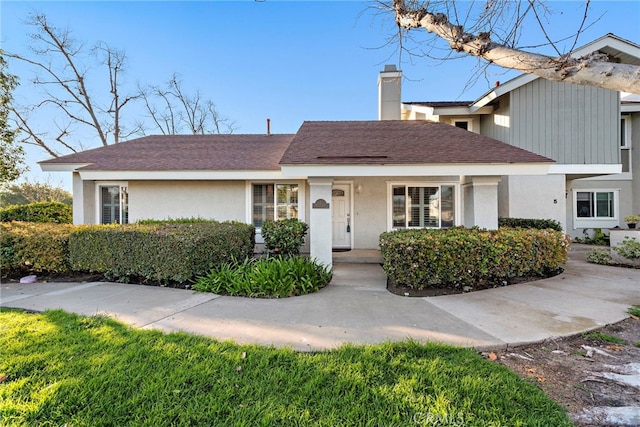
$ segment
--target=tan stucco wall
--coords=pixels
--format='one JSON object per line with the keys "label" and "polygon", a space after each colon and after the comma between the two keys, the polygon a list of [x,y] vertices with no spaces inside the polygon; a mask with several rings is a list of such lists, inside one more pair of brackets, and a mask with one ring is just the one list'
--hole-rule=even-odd
{"label": "tan stucco wall", "polygon": [[[335,181],[353,183],[354,210],[352,214],[352,228],[354,235],[354,249],[377,249],[380,233],[387,231],[388,221],[388,205],[387,182],[428,182],[432,183],[445,182],[459,182],[459,177],[455,177],[441,177],[437,178],[431,177],[336,177]],[[355,188],[362,184],[362,191],[358,193]],[[457,205],[457,209],[462,208]]]}
{"label": "tan stucco wall", "polygon": [[211,182],[189,181],[128,181],[129,199],[129,221],[133,223],[140,220],[152,218],[157,219],[198,217],[223,221],[232,220],[246,222],[246,187],[244,181],[221,181]]}
{"label": "tan stucco wall", "polygon": [[548,175],[546,176],[503,176],[499,188],[499,213],[500,217],[547,219],[552,219],[558,221],[566,231],[567,227],[566,221],[567,201],[565,186],[565,175]]}

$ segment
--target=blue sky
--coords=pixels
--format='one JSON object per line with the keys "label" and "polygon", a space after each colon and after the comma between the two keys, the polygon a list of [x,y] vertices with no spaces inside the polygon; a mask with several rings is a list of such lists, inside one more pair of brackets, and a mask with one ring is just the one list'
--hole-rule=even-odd
{"label": "blue sky", "polygon": [[[68,27],[76,38],[89,46],[100,40],[126,52],[128,59],[126,85],[132,89],[138,84],[163,84],[175,72],[180,74],[188,91],[200,90],[202,94],[215,102],[220,113],[234,121],[237,133],[264,133],[266,119],[270,117],[273,133],[294,133],[304,120],[369,120],[377,118],[377,75],[386,63],[399,63],[396,45],[385,46],[386,39],[394,32],[392,16],[378,17],[368,8],[374,3],[357,1],[256,1],[136,2],[125,1],[17,2],[3,0],[0,5],[2,49],[12,52],[27,52],[29,28],[23,23],[30,11],[44,12],[57,27]],[[403,84],[403,101],[476,99],[497,80],[504,81],[515,74],[492,74],[463,90],[477,63],[475,58],[442,62],[404,56],[401,66],[406,78]],[[627,1],[593,1],[590,21],[598,19],[581,37],[579,46],[610,32],[640,44],[640,0]],[[549,18],[549,30],[553,38],[568,35],[580,24],[582,1],[548,2],[556,14]],[[35,97],[28,84],[30,73],[13,63],[10,71],[19,76],[24,83],[14,92],[16,100],[26,104]],[[48,158],[43,151],[30,149],[28,159],[32,171],[28,179],[46,179],[34,162]],[[536,44],[542,40],[540,32],[529,26],[522,35],[523,44]],[[69,179],[54,173],[52,181],[68,187]],[[90,147],[98,142],[87,138],[82,142]],[[143,114],[142,110],[130,109],[127,114]]]}

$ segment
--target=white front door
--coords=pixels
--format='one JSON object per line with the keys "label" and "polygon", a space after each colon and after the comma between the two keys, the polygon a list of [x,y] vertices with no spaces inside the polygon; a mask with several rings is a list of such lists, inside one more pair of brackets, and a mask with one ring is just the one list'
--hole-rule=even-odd
{"label": "white front door", "polygon": [[351,213],[351,205],[350,184],[334,184],[332,188],[332,247],[335,249],[351,249],[351,234],[352,230]]}

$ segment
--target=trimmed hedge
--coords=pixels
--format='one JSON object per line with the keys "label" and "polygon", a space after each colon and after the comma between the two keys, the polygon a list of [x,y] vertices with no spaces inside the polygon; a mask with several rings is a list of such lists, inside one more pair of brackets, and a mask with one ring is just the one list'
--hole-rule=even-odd
{"label": "trimmed hedge", "polygon": [[172,282],[182,283],[208,272],[215,266],[252,256],[255,243],[255,227],[240,223],[220,223],[213,221],[192,223],[173,223],[138,225],[89,226],[72,233],[69,240],[70,264],[74,270],[102,273],[110,280],[129,282],[133,279],[138,280],[158,282],[165,284]]}
{"label": "trimmed hedge", "polygon": [[499,218],[498,223],[500,228],[501,227],[524,228],[529,229],[550,229],[562,232],[563,230],[561,225],[558,221],[550,219],[539,219],[517,218]]}
{"label": "trimmed hedge", "polygon": [[263,223],[261,232],[265,242],[265,246],[270,253],[278,255],[292,256],[296,256],[300,254],[300,250],[303,244],[308,228],[307,224],[294,218],[275,221],[267,220]]}
{"label": "trimmed hedge", "polygon": [[71,272],[68,253],[68,243],[70,234],[76,227],[65,224],[44,224],[20,222],[0,223],[0,267],[3,278],[35,273],[54,273],[67,274]]}
{"label": "trimmed hedge", "polygon": [[7,222],[16,221],[42,223],[49,223],[70,224],[73,222],[72,215],[72,207],[63,203],[55,202],[40,202],[23,205],[10,206],[0,210],[0,222]]}
{"label": "trimmed hedge", "polygon": [[498,230],[483,230],[475,228],[470,229],[456,227],[449,229],[420,229],[402,230],[383,233],[380,237],[380,246],[383,259],[383,267],[389,279],[399,286],[421,289],[428,287],[475,286],[488,286],[508,284],[512,278],[535,275],[544,276],[558,271],[567,260],[569,245],[569,238],[561,232],[549,230],[502,228]]}

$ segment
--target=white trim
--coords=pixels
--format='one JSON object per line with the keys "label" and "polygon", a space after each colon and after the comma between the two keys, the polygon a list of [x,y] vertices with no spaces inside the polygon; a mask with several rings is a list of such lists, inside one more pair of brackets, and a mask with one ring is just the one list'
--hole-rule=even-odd
{"label": "white trim", "polygon": [[[94,183],[95,187],[95,206],[95,218],[96,224],[102,224],[102,220],[101,213],[102,209],[101,192],[101,187],[112,187],[119,186],[119,192],[122,187],[127,187],[127,195],[128,193],[128,182],[124,181],[97,181]],[[122,215],[122,205],[120,211]]]}
{"label": "white trim", "polygon": [[[454,186],[454,200],[455,204],[454,209],[454,226],[457,226],[461,224],[461,218],[462,210],[461,199],[462,199],[460,182],[450,181],[437,182],[427,181],[386,181],[387,189],[386,197],[387,199],[387,231],[392,231],[396,228],[393,227],[393,186],[418,187],[429,187]],[[423,228],[421,227],[405,227],[406,229],[415,228]],[[405,209],[408,209],[407,205],[405,203]],[[406,214],[408,218],[408,212]]]}
{"label": "white trim", "polygon": [[[572,189],[572,195],[573,229],[592,228],[611,228],[619,225],[619,212],[620,190],[619,188],[580,188],[576,189]],[[605,193],[609,192],[613,193],[614,205],[614,217],[592,217],[586,218],[577,216],[577,192],[600,193]]]}
{"label": "white trim", "polygon": [[620,109],[622,114],[623,113],[627,113],[640,112],[640,103],[637,103],[633,104],[621,104]]}
{"label": "white trim", "polygon": [[457,122],[463,123],[467,123],[467,131],[478,133],[475,128],[474,125],[474,119],[471,117],[462,117],[458,118],[451,118],[450,120],[450,124],[455,127]]}
{"label": "white trim", "polygon": [[76,171],[81,168],[91,165],[93,163],[71,163],[67,164],[61,163],[38,163],[42,171],[47,172],[71,172]]}
{"label": "white trim", "polygon": [[80,170],[79,173],[83,180],[174,180],[261,180],[298,179],[304,179],[304,177],[296,177],[290,176],[284,177],[281,171],[174,171],[86,171]]}
{"label": "white trim", "polygon": [[[356,230],[356,223],[355,225],[356,216],[354,215],[355,209],[354,198],[355,200],[354,193],[354,180],[349,180],[347,181],[334,181],[332,184],[332,190],[334,185],[349,185],[350,189],[350,199],[349,203],[350,209],[351,229]],[[350,232],[350,248],[354,250],[354,238],[355,232]],[[333,203],[330,208],[333,209]]]}
{"label": "white trim", "polygon": [[622,164],[554,164],[549,167],[549,174],[595,174],[602,175],[617,174],[621,173]]}
{"label": "white trim", "polygon": [[[253,193],[252,188],[253,184],[274,184],[274,198],[276,197],[275,186],[282,184],[294,184],[298,185],[298,221],[305,221],[306,215],[306,207],[305,203],[306,197],[306,182],[303,180],[292,180],[247,180],[245,183],[245,213],[246,215],[245,220],[248,225],[253,225]],[[256,235],[256,244],[262,244],[264,241],[261,235],[261,228],[255,227]],[[274,200],[274,216],[277,211],[276,207],[277,207],[276,201]]]}
{"label": "white trim", "polygon": [[300,176],[327,177],[352,176],[366,177],[381,176],[400,176],[404,177],[415,176],[447,176],[472,175],[476,176],[515,175],[548,175],[551,163],[516,163],[474,164],[456,163],[403,165],[383,165],[379,164],[371,165],[346,164],[342,165],[282,165],[283,175],[287,177]]}

